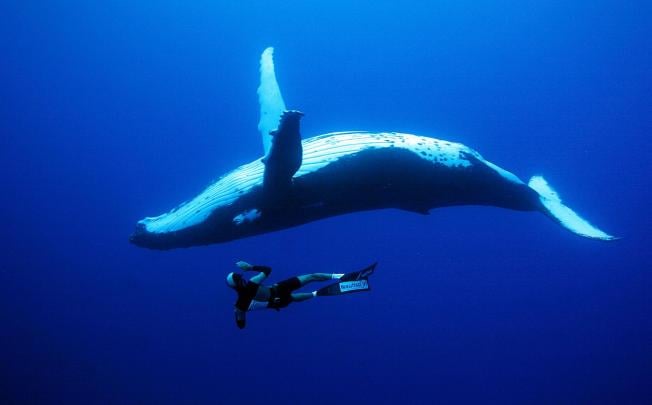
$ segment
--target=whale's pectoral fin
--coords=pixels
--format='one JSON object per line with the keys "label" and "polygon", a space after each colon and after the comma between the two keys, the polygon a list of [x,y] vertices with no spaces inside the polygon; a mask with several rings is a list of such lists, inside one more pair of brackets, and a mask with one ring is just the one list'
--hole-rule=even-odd
{"label": "whale's pectoral fin", "polygon": [[296,111],[287,111],[276,79],[273,58],[273,48],[269,47],[262,53],[260,61],[260,84],[258,91],[260,110],[260,119],[258,127],[262,135],[265,152],[265,156],[262,161],[265,165],[263,188],[266,195],[268,203],[274,203],[285,196],[290,190],[293,176],[302,164],[302,152],[301,137],[299,129],[299,123],[303,113]]}
{"label": "whale's pectoral fin", "polygon": [[303,115],[300,111],[293,110],[283,112],[278,129],[271,132],[273,136],[272,144],[267,155],[264,159],[265,168],[263,184],[264,191],[269,195],[282,196],[288,192],[292,182],[292,177],[301,166],[302,158],[302,147],[300,131],[300,120]]}
{"label": "whale's pectoral fin", "polygon": [[286,108],[276,79],[273,58],[273,48],[269,47],[261,54],[260,65],[260,84],[257,91],[258,92],[260,108],[260,119],[258,127],[261,134],[265,153],[267,155],[271,147],[272,141],[272,137],[271,132],[277,128],[282,113]]}

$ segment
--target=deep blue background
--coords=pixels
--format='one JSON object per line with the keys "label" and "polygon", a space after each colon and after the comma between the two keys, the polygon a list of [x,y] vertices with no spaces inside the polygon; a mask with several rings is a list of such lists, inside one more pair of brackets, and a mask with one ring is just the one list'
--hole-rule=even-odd
{"label": "deep blue background", "polygon": [[[557,2],[509,1],[382,2],[313,2],[113,1],[3,2],[0,29],[0,133],[2,254],[0,260],[0,403],[262,403],[445,402],[642,403],[651,401],[652,347],[650,176],[652,169],[652,59],[650,9],[644,2],[592,1]],[[127,243],[136,220],[166,211],[195,194],[224,171],[261,156],[256,93],[259,54],[268,45],[275,45],[277,73],[288,107],[304,110],[303,137],[330,131],[356,129],[405,131],[463,142],[524,179],[543,173],[571,207],[606,231],[625,237],[621,242],[603,243],[575,237],[541,215],[481,207],[439,209],[427,217],[391,210],[338,217],[281,232],[221,245],[163,252],[142,250]],[[251,314],[244,332],[234,327],[231,294],[222,279],[239,259],[273,266],[276,280],[307,271],[350,271],[378,260],[372,293],[315,300],[283,311]]]}

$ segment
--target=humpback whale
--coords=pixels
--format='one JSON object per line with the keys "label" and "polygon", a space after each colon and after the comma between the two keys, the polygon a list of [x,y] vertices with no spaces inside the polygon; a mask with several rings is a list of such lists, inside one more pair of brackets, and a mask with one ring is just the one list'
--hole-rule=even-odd
{"label": "humpback whale", "polygon": [[611,240],[615,238],[592,225],[566,206],[542,176],[534,176],[526,183],[510,172],[486,160],[476,151],[462,144],[429,137],[397,132],[367,132],[357,131],[335,132],[302,139],[300,132],[301,112],[286,109],[275,75],[272,48],[267,48],[261,56],[259,96],[260,112],[259,130],[263,139],[264,156],[228,172],[195,197],[162,215],[144,218],[138,222],[129,240],[138,246],[155,249],[169,249],[225,242],[292,227],[328,217],[359,211],[393,208],[424,214],[434,208],[461,205],[487,205],[515,210],[540,212],[575,234],[592,239]]}

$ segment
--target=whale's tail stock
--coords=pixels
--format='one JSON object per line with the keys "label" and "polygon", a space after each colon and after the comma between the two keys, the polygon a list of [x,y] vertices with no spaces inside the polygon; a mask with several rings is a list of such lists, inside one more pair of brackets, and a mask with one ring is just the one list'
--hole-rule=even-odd
{"label": "whale's tail stock", "polygon": [[534,176],[528,181],[528,186],[538,192],[543,212],[568,230],[578,235],[592,239],[605,240],[615,240],[620,238],[610,235],[595,227],[576,213],[570,208],[563,204],[561,199],[555,190],[552,189],[543,177],[539,176]]}

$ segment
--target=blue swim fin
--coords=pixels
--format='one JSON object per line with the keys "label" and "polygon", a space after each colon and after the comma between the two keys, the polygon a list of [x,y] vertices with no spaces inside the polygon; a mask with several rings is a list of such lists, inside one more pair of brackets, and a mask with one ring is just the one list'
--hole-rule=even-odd
{"label": "blue swim fin", "polygon": [[336,283],[329,285],[317,290],[316,295],[319,296],[329,296],[368,291],[371,289],[369,283],[368,278],[375,270],[377,263],[375,263],[362,270],[346,274],[339,279]]}

